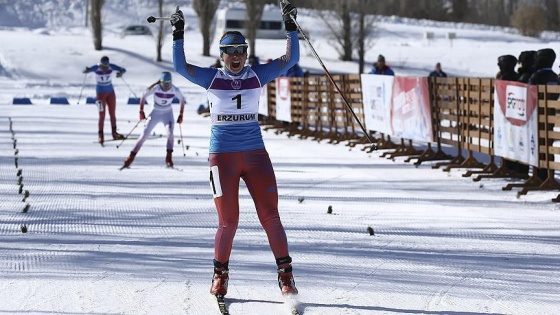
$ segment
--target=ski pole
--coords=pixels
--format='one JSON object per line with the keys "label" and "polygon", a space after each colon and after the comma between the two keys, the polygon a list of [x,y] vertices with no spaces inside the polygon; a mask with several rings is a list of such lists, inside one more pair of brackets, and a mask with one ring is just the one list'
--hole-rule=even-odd
{"label": "ski pole", "polygon": [[139,98],[137,96],[128,84],[121,75],[120,79],[121,78],[125,84],[129,89],[135,98]]}
{"label": "ski pole", "polygon": [[119,148],[122,144],[131,134],[137,127],[142,120],[139,120],[131,130],[122,140],[116,147]]}
{"label": "ski pole", "polygon": [[[171,20],[171,17],[158,17],[150,16],[147,18],[147,22],[149,23],[153,23],[157,21],[155,20]],[[176,12],[179,11],[179,6],[176,6]]]}
{"label": "ski pole", "polygon": [[184,158],[186,156],[185,151],[184,143],[183,138],[182,129],[181,125],[183,124],[179,124],[180,133],[181,141],[181,145],[183,153]]}
{"label": "ski pole", "polygon": [[296,19],[293,13],[289,13],[290,16],[296,25],[299,31],[309,46],[313,54],[320,64],[329,79],[334,86],[338,93],[341,97],[347,108],[350,112],[364,133],[367,139],[371,144],[371,150],[378,150],[377,146],[373,141],[366,129],[359,119],[346,98],[330,73],[326,67],[316,51],[310,42],[307,36]]}
{"label": "ski pole", "polygon": [[87,72],[86,74],[85,72],[83,81],[79,96],[77,103],[78,106],[80,101],[80,100],[82,96],[83,88],[84,90],[85,83],[87,76]]}

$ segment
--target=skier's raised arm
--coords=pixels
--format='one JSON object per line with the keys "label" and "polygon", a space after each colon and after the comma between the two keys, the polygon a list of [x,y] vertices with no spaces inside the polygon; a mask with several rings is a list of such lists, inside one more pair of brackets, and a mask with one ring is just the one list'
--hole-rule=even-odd
{"label": "skier's raised arm", "polygon": [[206,89],[209,87],[217,71],[215,68],[195,66],[187,62],[185,58],[184,45],[184,17],[182,11],[177,8],[177,10],[171,17],[171,22],[173,30],[173,62],[175,71],[182,75],[190,81]]}

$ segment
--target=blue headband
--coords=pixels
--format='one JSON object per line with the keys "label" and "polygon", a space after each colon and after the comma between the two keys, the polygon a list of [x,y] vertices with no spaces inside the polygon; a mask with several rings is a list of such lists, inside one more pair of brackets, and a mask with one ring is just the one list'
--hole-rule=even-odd
{"label": "blue headband", "polygon": [[221,40],[220,41],[220,54],[224,53],[222,46],[233,46],[238,45],[243,46],[247,46],[247,45],[245,37],[239,34],[229,34]]}

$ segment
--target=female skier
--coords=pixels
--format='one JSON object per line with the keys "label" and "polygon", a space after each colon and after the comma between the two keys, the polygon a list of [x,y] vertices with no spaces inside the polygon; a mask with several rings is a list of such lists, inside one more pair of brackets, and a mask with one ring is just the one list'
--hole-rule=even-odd
{"label": "female skier", "polygon": [[116,98],[112,83],[112,72],[117,70],[116,77],[121,77],[127,70],[115,64],[110,63],[108,56],[103,56],[100,60],[100,64],[89,67],[85,67],[83,73],[95,72],[96,76],[96,89],[97,103],[99,107],[98,134],[98,142],[103,146],[104,138],[104,129],[105,109],[108,109],[110,117],[110,121],[112,130],[112,136],[114,140],[121,140],[125,138],[117,132],[116,115]]}
{"label": "female skier", "polygon": [[212,125],[210,143],[210,180],[219,219],[215,242],[214,273],[210,293],[219,298],[227,293],[228,279],[228,267],[232,244],[239,220],[239,202],[238,195],[240,178],[244,180],[255,204],[258,217],[267,235],[278,269],[278,283],[283,295],[294,295],[298,293],[294,282],[286,235],[278,213],[278,195],[275,174],[263,142],[258,120],[259,95],[262,87],[281,75],[299,61],[299,44],[296,24],[291,18],[296,16],[296,10],[289,1],[285,0],[280,4],[287,32],[287,47],[285,55],[266,64],[245,67],[248,46],[244,37],[240,32],[225,32],[220,41],[220,57],[224,64],[223,68],[199,67],[186,62],[184,51],[184,18],[180,9],[170,17],[173,28],[173,51],[174,67],[176,71],[192,82],[206,89],[209,101]]}
{"label": "female skier", "polygon": [[178,88],[172,84],[172,75],[168,72],[162,72],[158,81],[150,86],[143,95],[140,102],[139,120],[146,120],[144,109],[145,100],[148,96],[153,95],[154,103],[153,109],[148,118],[148,122],[130,154],[125,160],[122,168],[128,168],[132,163],[136,155],[145,141],[149,136],[154,128],[159,122],[163,123],[167,130],[167,153],[165,161],[168,167],[173,167],[172,155],[174,142],[174,119],[172,105],[173,98],[178,98],[180,101],[180,112],[177,121],[180,125],[183,121],[183,114],[185,101],[184,97]]}

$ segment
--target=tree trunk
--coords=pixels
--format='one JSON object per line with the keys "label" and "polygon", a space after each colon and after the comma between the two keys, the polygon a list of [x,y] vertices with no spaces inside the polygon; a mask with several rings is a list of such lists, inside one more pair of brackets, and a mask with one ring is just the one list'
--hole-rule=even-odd
{"label": "tree trunk", "polygon": [[[357,51],[358,49],[359,67],[359,71],[358,73],[360,74],[364,73],[365,61],[365,13],[362,9],[359,14],[359,19],[358,44]],[[360,0],[360,5],[363,9],[363,0]]]}
{"label": "tree trunk", "polygon": [[[163,32],[164,30],[164,21],[160,20],[158,31],[156,47],[157,51],[157,55],[156,59],[157,63],[162,61],[162,48],[164,40]],[[159,16],[163,16],[163,4],[164,0],[158,0],[159,10]]]}
{"label": "tree trunk", "polygon": [[205,56],[210,56],[210,46],[213,38],[212,23],[215,14],[220,4],[220,0],[193,0],[193,8],[197,14],[199,18],[199,26],[201,34],[203,38],[203,50],[202,54]]}
{"label": "tree trunk", "polygon": [[343,53],[340,60],[347,61],[352,61],[352,53],[353,49],[352,36],[352,23],[351,14],[348,5],[347,1],[342,2],[342,8],[341,17],[342,21],[343,49]]}
{"label": "tree trunk", "polygon": [[94,46],[95,50],[103,50],[102,41],[102,29],[103,27],[102,22],[101,11],[104,4],[105,0],[90,0],[91,8],[91,18],[92,30],[94,42]]}
{"label": "tree trunk", "polygon": [[257,31],[259,28],[261,23],[263,10],[266,0],[245,0],[246,7],[245,30],[246,32],[245,37],[247,38],[250,49],[251,54],[256,56],[256,41]]}

